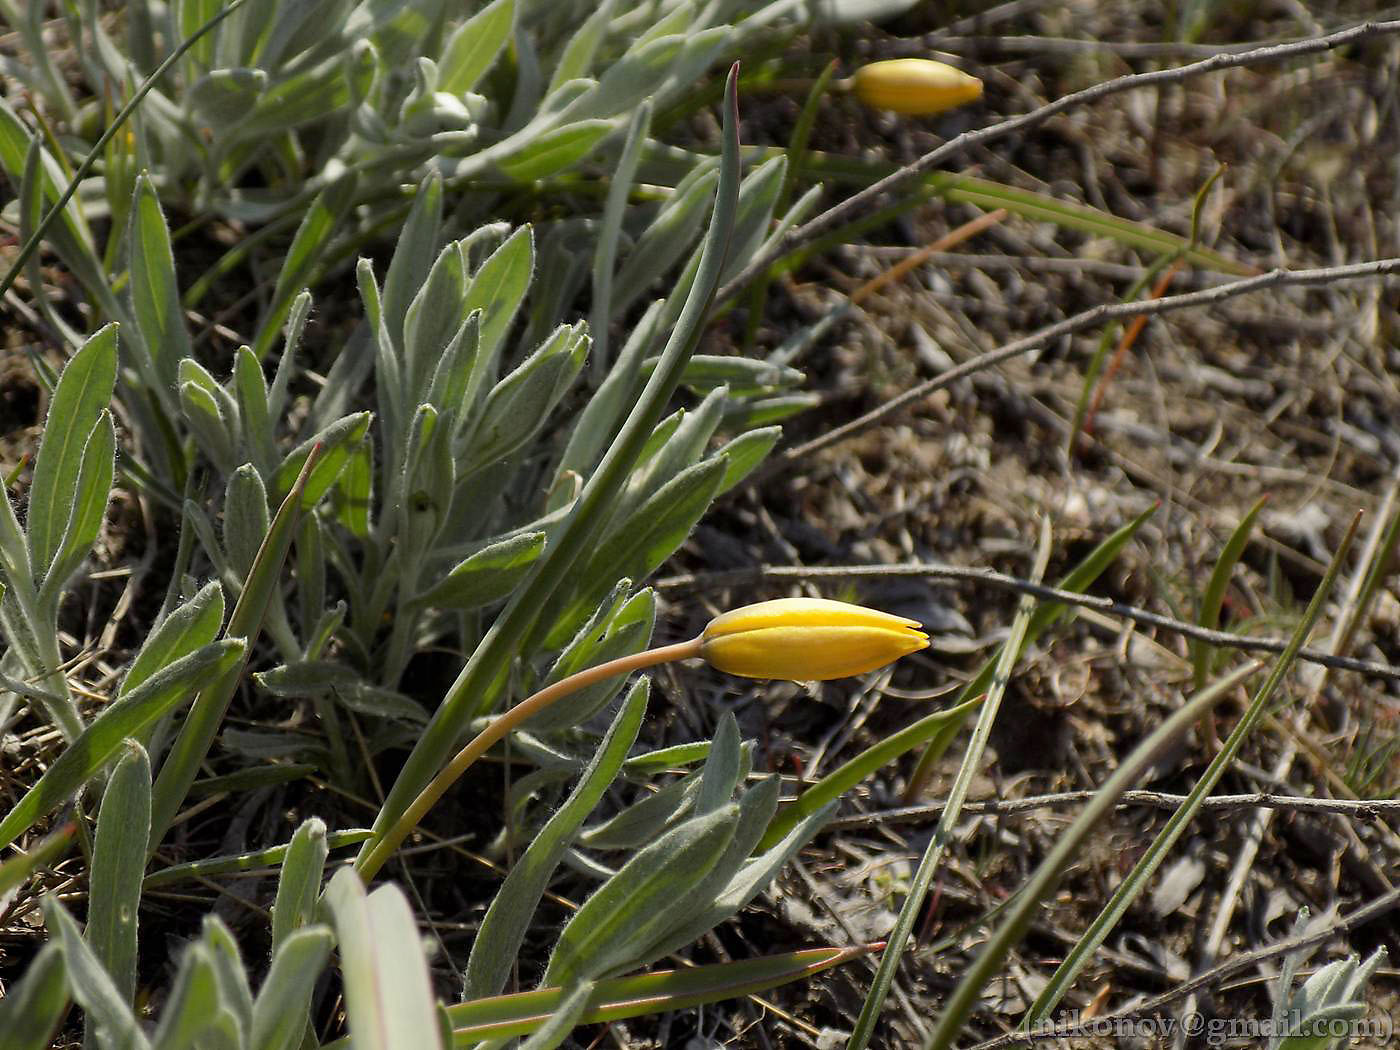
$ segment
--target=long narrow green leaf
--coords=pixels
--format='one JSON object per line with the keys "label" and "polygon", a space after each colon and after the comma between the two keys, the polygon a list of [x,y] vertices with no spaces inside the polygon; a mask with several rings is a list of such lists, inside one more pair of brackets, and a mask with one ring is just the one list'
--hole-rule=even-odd
{"label": "long narrow green leaf", "polygon": [[[166,886],[190,879],[208,878],[218,875],[272,868],[285,863],[291,843],[260,850],[199,860],[162,868],[147,875],[142,888],[148,890]],[[370,838],[369,829],[350,829],[326,833],[326,846],[330,851],[360,844]]]}
{"label": "long narrow green leaf", "polygon": [[625,210],[643,148],[647,140],[652,110],[649,99],[642,103],[633,114],[622,152],[613,174],[598,235],[593,262],[592,281],[593,291],[589,327],[593,338],[592,358],[590,365],[593,385],[597,385],[606,374],[610,363],[609,339],[612,315],[612,286],[616,262],[616,256]]}
{"label": "long narrow green leaf", "polygon": [[[464,725],[474,712],[496,701],[506,665],[518,656],[537,617],[586,551],[667,405],[696,346],[724,264],[736,203],[739,165],[737,135],[737,72],[731,70],[726,89],[724,153],[714,219],[703,249],[697,275],[658,366],[601,463],[588,482],[558,536],[483,639],[437,709],[391,789],[374,823],[377,836],[385,833],[453,753]],[[483,321],[481,357],[486,355],[487,323]],[[361,861],[373,850],[372,844],[361,851]]]}
{"label": "long narrow green leaf", "polygon": [[12,896],[34,871],[46,865],[63,854],[76,832],[76,826],[70,822],[48,836],[28,852],[11,858],[0,864],[0,911],[7,907]]}
{"label": "long narrow green leaf", "polygon": [[925,1049],[950,1047],[975,1004],[1036,915],[1041,903],[1080,856],[1080,848],[1110,815],[1118,799],[1158,761],[1163,751],[1260,668],[1257,663],[1247,664],[1191,698],[1136,747],[1098,791],[1069,828],[1056,836],[1054,847],[1022,889],[945,1006],[936,1029],[925,1044]]}
{"label": "long narrow green leaf", "polygon": [[[671,1011],[753,994],[800,980],[868,954],[871,949],[863,946],[851,948],[823,948],[674,971],[663,971],[597,982],[588,1006],[579,1017],[579,1024],[599,1023]],[[529,992],[471,1001],[447,1009],[454,1028],[454,1045],[463,1048],[484,1040],[525,1035],[536,1030],[559,1009],[565,994],[561,988],[551,987]]]}
{"label": "long narrow green leaf", "polygon": [[75,796],[79,788],[100,772],[120,749],[125,739],[135,736],[168,711],[183,703],[201,683],[236,666],[244,654],[244,642],[239,638],[210,644],[168,665],[137,688],[112,703],[68,746],[0,822],[0,846],[9,845],[44,814]]}
{"label": "long narrow green leaf", "polygon": [[[114,986],[127,1005],[133,1002],[137,979],[137,922],[150,821],[151,779],[150,763],[144,748],[129,739],[125,756],[119,761],[103,795],[99,815],[89,883],[90,889],[85,937],[96,958],[104,966]],[[88,1041],[96,1037],[90,1019],[86,1031]]]}
{"label": "long narrow green leaf", "polygon": [[535,836],[494,897],[474,941],[466,969],[464,999],[497,994],[504,985],[549,880],[580,827],[617,774],[642,724],[649,692],[649,679],[643,677],[634,685],[590,763],[566,801],[555,812]]}
{"label": "long narrow green leaf", "polygon": [[[1220,610],[1234,570],[1248,543],[1255,522],[1269,499],[1266,493],[1258,499],[1232,533],[1213,569],[1202,597],[1197,619],[1198,626],[1211,630],[1218,629]],[[1193,667],[1195,688],[1203,688],[1210,671],[1211,659],[1214,649],[1206,643],[1194,639],[1189,642]]]}
{"label": "long narrow green leaf", "polygon": [[277,513],[259,551],[223,634],[226,639],[243,639],[238,653],[242,658],[227,667],[200,691],[157,777],[153,794],[151,850],[159,844],[178,812],[212,743],[240,680],[248,651],[259,635],[264,617],[278,589],[282,568],[296,531],[304,489],[319,459],[319,448],[313,448],[307,455],[297,479]]}
{"label": "long narrow green leaf", "polygon": [[1351,522],[1323,578],[1280,657],[1222,747],[1194,787],[1092,923],[1058,967],[1022,1020],[1028,1025],[1044,1019],[1065,994],[1070,985],[1150,879],[1200,809],[1203,799],[1211,792],[1237,754],[1243,742],[1263,714],[1318,619],[1361,522],[1359,514]]}
{"label": "long narrow green leaf", "polygon": [[56,610],[65,583],[91,553],[103,525],[114,479],[116,438],[110,411],[103,409],[84,442],[78,477],[68,519],[58,546],[44,579],[39,598],[40,608],[48,615]]}

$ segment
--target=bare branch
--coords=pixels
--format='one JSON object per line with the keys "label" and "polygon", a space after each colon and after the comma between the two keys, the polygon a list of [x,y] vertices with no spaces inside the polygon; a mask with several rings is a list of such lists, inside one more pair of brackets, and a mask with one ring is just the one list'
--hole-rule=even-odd
{"label": "bare branch", "polygon": [[955,137],[906,166],[858,192],[790,232],[768,250],[759,254],[715,296],[718,304],[730,298],[780,258],[848,222],[872,207],[880,198],[914,180],[962,152],[1037,125],[1062,112],[1125,91],[1162,84],[1177,83],[1193,77],[1223,70],[1324,52],[1374,36],[1400,32],[1400,20],[1364,23],[1332,34],[1251,49],[1240,53],[1215,55],[1185,66],[1119,77],[1070,94],[1031,111]]}
{"label": "bare branch", "polygon": [[840,442],[873,426],[901,409],[968,376],[1040,348],[1061,337],[1114,320],[1140,316],[1150,316],[1219,303],[1237,296],[1271,288],[1324,285],[1342,281],[1400,275],[1400,256],[1333,267],[1292,270],[1278,269],[1256,276],[1223,283],[1210,288],[1151,300],[1101,304],[974,358],[914,386],[876,408],[812,440],[785,450],[751,477],[758,480],[785,469],[799,459]]}

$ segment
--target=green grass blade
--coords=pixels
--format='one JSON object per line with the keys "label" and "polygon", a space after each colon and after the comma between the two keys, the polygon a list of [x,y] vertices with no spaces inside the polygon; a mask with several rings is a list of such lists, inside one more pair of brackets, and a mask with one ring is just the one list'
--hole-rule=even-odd
{"label": "green grass blade", "polygon": [[[949,791],[943,813],[915,874],[876,972],[847,1046],[847,1050],[863,1050],[869,1043],[893,982],[898,963],[919,916],[975,775],[979,771],[1001,701],[1028,639],[1037,604],[1030,596],[1024,596],[1020,602],[1007,639],[1001,650],[965,754]],[[1037,583],[1042,577],[1051,551],[1051,533],[1048,519],[1043,519],[1036,561],[1032,576]]]}
{"label": "green grass blade", "polygon": [[[663,971],[597,982],[587,1007],[579,1017],[579,1024],[599,1023],[678,1010],[760,992],[809,977],[868,954],[869,947],[823,948],[675,971]],[[564,989],[554,987],[523,993],[471,1001],[447,1009],[454,1028],[454,1046],[466,1047],[485,1040],[526,1035],[538,1029],[558,1010],[564,998]]]}
{"label": "green grass blade", "polygon": [[[1257,518],[1269,499],[1267,494],[1258,499],[1232,533],[1213,569],[1202,597],[1197,619],[1197,625],[1210,630],[1218,629],[1220,610],[1234,570],[1247,545]],[[1194,676],[1195,688],[1202,689],[1209,675],[1214,648],[1204,642],[1192,639],[1189,644]]]}
{"label": "green grass blade", "polygon": [[943,1009],[937,1027],[925,1045],[925,1050],[950,1047],[987,986],[995,980],[1007,955],[1023,937],[1045,897],[1052,893],[1066,871],[1079,859],[1080,846],[1107,820],[1120,796],[1153,766],[1165,749],[1259,669],[1259,663],[1249,663],[1194,696],[1149,735],[1132,752],[1092,798],[1070,827],[1056,836],[1055,845],[1014,901]]}
{"label": "green grass blade", "polygon": [[[673,328],[661,361],[596,471],[589,480],[555,541],[538,562],[532,576],[515,594],[472,655],[444,699],[397,778],[375,822],[376,835],[389,830],[420,791],[451,756],[467,719],[497,699],[503,670],[518,655],[541,610],[587,550],[670,399],[697,344],[723,267],[736,204],[739,165],[737,137],[737,100],[735,74],[731,71],[727,92],[723,161],[714,217],[702,254],[697,279],[693,282],[679,320]],[[482,323],[482,356],[486,355],[487,322]],[[372,843],[361,852],[361,861],[372,852]]]}
{"label": "green grass blade", "polygon": [[1200,809],[1202,800],[1214,788],[1254,725],[1258,722],[1319,617],[1359,526],[1359,515],[1354,518],[1285,649],[1224,744],[1181,806],[1177,809],[1109,901],[1061,963],[1022,1020],[1025,1026],[1044,1020],[1063,997],[1073,981],[1139,894]]}
{"label": "green grass blade", "polygon": [[[100,808],[89,883],[90,887],[85,937],[94,955],[105,968],[117,992],[131,1005],[137,984],[137,922],[150,821],[151,769],[145,749],[133,741],[126,741],[126,753],[118,763],[105,790]],[[87,1022],[85,1043],[96,1038],[91,1020]]]}
{"label": "green grass blade", "polygon": [[248,651],[259,635],[265,615],[280,583],[281,571],[296,530],[304,491],[320,457],[318,448],[313,448],[307,455],[297,479],[277,513],[256,558],[224,632],[225,639],[244,639],[240,660],[227,667],[199,692],[156,779],[153,799],[151,849],[159,844],[178,812],[212,743],[240,680]]}
{"label": "green grass blade", "polygon": [[[182,881],[212,877],[218,875],[272,868],[285,863],[291,847],[289,843],[264,849],[188,862],[159,869],[146,876],[142,888],[149,890],[175,884]],[[370,837],[369,829],[352,829],[342,831],[328,832],[325,839],[327,848],[333,850],[360,844]]]}
{"label": "green grass blade", "polygon": [[29,877],[35,870],[46,865],[63,854],[76,832],[76,826],[70,823],[63,826],[48,836],[30,851],[11,858],[0,864],[0,908],[6,907],[12,895]]}
{"label": "green grass blade", "polygon": [[762,851],[774,846],[804,819],[839,798],[877,770],[913,748],[934,740],[931,752],[939,757],[949,746],[966,719],[983,702],[980,696],[954,707],[936,712],[889,736],[817,781],[796,800],[782,808],[756,849]]}
{"label": "green grass blade", "polygon": [[173,663],[151,677],[144,684],[106,707],[71,745],[66,748],[0,823],[0,847],[12,843],[43,815],[74,797],[79,789],[106,766],[128,737],[139,735],[144,728],[188,698],[201,683],[236,666],[245,651],[241,639],[211,644]]}

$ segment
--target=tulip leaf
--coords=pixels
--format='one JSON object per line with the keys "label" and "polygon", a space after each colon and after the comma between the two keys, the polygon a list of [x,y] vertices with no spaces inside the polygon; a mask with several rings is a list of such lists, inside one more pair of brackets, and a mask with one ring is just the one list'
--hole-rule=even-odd
{"label": "tulip leaf", "polygon": [[[599,1023],[677,1010],[763,991],[806,978],[867,954],[868,948],[823,948],[670,971],[597,981],[588,1005],[577,1021],[581,1024]],[[455,1046],[463,1048],[488,1040],[531,1034],[559,1009],[565,996],[563,988],[545,987],[534,991],[474,1000],[447,1009],[453,1028]]]}
{"label": "tulip leaf", "polygon": [[466,968],[464,999],[497,994],[504,986],[528,928],[552,874],[583,823],[616,775],[641,726],[649,693],[649,679],[641,678],[631,689],[603,741],[569,797],[555,811],[513,867],[489,907],[475,939]]}
{"label": "tulip leaf", "polygon": [[[286,864],[293,844],[289,843],[260,850],[193,861],[158,869],[145,877],[143,889],[153,889],[191,879],[206,878],[218,875],[249,871]],[[325,845],[330,850],[344,848],[364,842],[371,836],[367,828],[326,832]],[[287,928],[285,922],[277,928]]]}
{"label": "tulip leaf", "polygon": [[[1266,495],[1259,498],[1233,531],[1212,571],[1203,594],[1197,616],[1198,625],[1209,630],[1218,629],[1220,611],[1233,571],[1249,541],[1255,522],[1268,501]],[[1213,648],[1201,640],[1193,639],[1189,641],[1196,690],[1203,688],[1211,670]]]}

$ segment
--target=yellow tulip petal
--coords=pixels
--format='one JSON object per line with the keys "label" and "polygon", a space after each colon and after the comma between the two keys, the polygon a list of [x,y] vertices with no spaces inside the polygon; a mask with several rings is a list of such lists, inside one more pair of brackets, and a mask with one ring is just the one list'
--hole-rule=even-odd
{"label": "yellow tulip petal", "polygon": [[744,677],[806,681],[826,680],[862,674],[884,666],[905,655],[925,648],[929,643],[916,621],[851,604],[823,599],[780,599],[748,606],[723,614],[711,622],[702,635],[702,656],[718,670]]}
{"label": "yellow tulip petal", "polygon": [[980,98],[983,92],[982,81],[947,64],[930,60],[912,58],[875,62],[858,69],[852,78],[852,87],[857,97],[867,106],[886,109],[906,115],[933,115]]}

